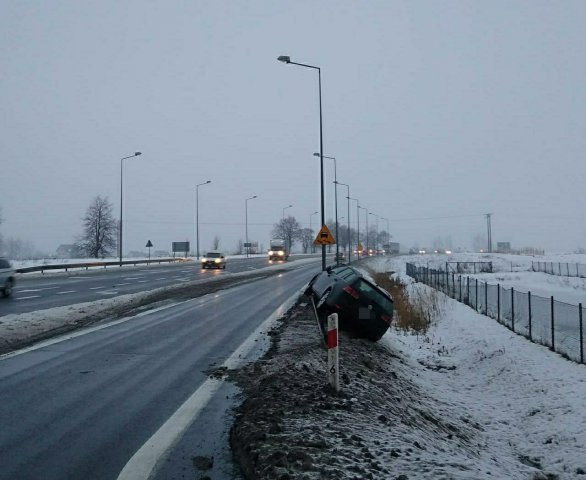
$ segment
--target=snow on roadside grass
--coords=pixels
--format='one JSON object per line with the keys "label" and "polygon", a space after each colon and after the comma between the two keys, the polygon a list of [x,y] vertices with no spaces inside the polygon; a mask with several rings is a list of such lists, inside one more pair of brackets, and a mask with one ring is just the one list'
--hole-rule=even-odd
{"label": "snow on roadside grass", "polygon": [[[586,441],[586,366],[569,362],[546,348],[532,343],[489,318],[478,314],[468,307],[446,297],[446,313],[423,335],[417,336],[394,330],[387,333],[381,341],[392,351],[399,351],[423,366],[415,381],[428,394],[460,411],[469,413],[480,424],[491,445],[496,445],[503,458],[512,454],[521,462],[557,476],[532,478],[552,478],[567,479],[586,478],[586,458],[583,451]],[[373,261],[369,266],[382,271],[398,270],[397,259]],[[510,478],[528,478],[511,473]],[[407,284],[413,281],[408,277],[402,277]],[[430,288],[418,284],[416,288]]]}

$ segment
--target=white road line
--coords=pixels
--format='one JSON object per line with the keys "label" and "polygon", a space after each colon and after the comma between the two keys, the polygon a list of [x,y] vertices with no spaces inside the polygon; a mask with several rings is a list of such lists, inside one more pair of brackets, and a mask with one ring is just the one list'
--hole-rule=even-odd
{"label": "white road line", "polygon": [[169,277],[163,277],[155,279],[156,280],[165,280]]}
{"label": "white road line", "polygon": [[[133,456],[125,466],[119,475],[117,480],[146,480],[152,478],[163,461],[166,455],[179,440],[201,411],[209,402],[222,384],[221,380],[208,378],[153,435]],[[301,289],[278,307],[229,357],[222,366],[232,369],[244,363],[246,357],[255,346],[256,340],[260,335],[272,323],[291,307],[300,294]]]}
{"label": "white road line", "polygon": [[148,281],[146,280],[140,280],[136,283],[145,283]]}
{"label": "white road line", "polygon": [[0,356],[0,361],[16,356],[40,349],[72,339],[126,322],[144,316],[166,309],[180,305],[195,300],[191,299],[163,306],[150,310],[145,311],[133,316],[127,317],[102,325],[81,330],[74,333],[68,334],[51,339],[23,349],[14,351]]}
{"label": "white road line", "polygon": [[40,295],[32,295],[34,296],[17,297],[15,297],[15,300],[22,300],[36,298],[40,298]]}
{"label": "white road line", "polygon": [[113,291],[109,290],[107,291],[102,291],[96,292],[96,293],[104,295],[117,295],[118,293],[118,291]]}
{"label": "white road line", "polygon": [[65,291],[61,292],[57,292],[55,293],[59,295],[71,293],[75,293],[77,291]]}
{"label": "white road line", "polygon": [[131,282],[127,282],[125,283],[120,283],[116,285],[118,286],[130,285],[133,283]]}
{"label": "white road line", "polygon": [[30,289],[18,290],[14,289],[19,293],[37,292],[40,291],[54,289],[56,289],[61,288],[56,286],[57,287],[47,287],[35,289]]}
{"label": "white road line", "polygon": [[89,289],[94,290],[106,288],[105,286],[100,286],[96,287],[89,287]]}
{"label": "white road line", "polygon": [[136,280],[140,277],[127,277],[125,278],[123,279],[125,280]]}

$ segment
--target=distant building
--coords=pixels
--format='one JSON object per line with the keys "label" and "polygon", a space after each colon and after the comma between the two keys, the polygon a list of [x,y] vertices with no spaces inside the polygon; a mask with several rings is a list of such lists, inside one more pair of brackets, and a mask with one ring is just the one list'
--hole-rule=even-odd
{"label": "distant building", "polygon": [[510,242],[497,242],[497,253],[511,253],[511,247]]}

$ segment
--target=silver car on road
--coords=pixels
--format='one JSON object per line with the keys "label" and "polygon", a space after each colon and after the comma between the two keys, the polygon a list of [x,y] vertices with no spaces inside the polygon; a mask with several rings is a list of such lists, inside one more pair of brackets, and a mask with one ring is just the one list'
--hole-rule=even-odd
{"label": "silver car on road", "polygon": [[8,297],[12,295],[13,288],[15,284],[15,271],[8,260],[4,258],[0,258],[0,290],[4,297]]}

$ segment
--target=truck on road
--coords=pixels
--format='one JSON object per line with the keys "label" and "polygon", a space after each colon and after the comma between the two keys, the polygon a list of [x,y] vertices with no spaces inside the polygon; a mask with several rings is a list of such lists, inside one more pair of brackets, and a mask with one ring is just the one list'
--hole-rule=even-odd
{"label": "truck on road", "polygon": [[289,256],[289,252],[285,240],[281,239],[270,239],[270,246],[268,254],[269,261],[278,260],[286,260]]}

